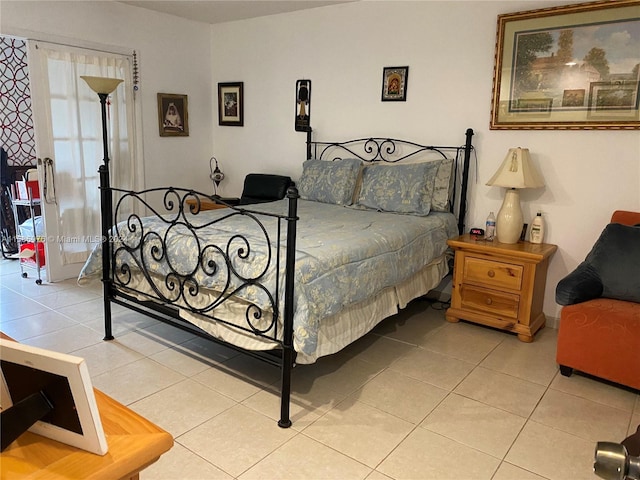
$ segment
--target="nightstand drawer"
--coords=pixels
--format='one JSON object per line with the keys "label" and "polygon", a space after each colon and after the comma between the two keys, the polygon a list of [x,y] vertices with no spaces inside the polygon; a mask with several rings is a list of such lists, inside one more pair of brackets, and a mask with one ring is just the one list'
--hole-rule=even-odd
{"label": "nightstand drawer", "polygon": [[517,319],[519,306],[520,297],[517,295],[500,292],[492,290],[475,287],[467,285],[463,285],[461,291],[461,304],[462,308],[474,309],[506,317]]}
{"label": "nightstand drawer", "polygon": [[476,282],[485,285],[516,290],[520,290],[522,282],[523,272],[523,266],[488,260],[469,256],[465,256],[464,267],[464,274],[465,282]]}

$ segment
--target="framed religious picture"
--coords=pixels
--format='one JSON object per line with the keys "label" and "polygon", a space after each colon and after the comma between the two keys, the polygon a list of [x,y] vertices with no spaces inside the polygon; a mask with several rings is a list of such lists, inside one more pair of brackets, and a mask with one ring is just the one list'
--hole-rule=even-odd
{"label": "framed religious picture", "polygon": [[640,0],[601,1],[499,15],[498,20],[491,120],[490,129],[640,129]]}
{"label": "framed religious picture", "polygon": [[403,67],[384,67],[383,71],[382,92],[381,101],[406,101],[408,74],[409,66],[405,66]]}
{"label": "framed religious picture", "polygon": [[224,83],[218,83],[218,107],[219,125],[230,126],[243,126],[244,121],[243,117],[244,111],[243,82],[228,82]]}
{"label": "framed religious picture", "polygon": [[159,130],[160,136],[189,136],[188,117],[188,106],[187,95],[157,93],[158,110]]}

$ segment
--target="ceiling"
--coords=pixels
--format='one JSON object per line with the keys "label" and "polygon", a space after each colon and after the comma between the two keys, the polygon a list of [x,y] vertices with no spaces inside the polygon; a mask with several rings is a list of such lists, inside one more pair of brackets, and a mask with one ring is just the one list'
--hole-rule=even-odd
{"label": "ceiling", "polygon": [[192,20],[213,24],[265,16],[343,3],[348,3],[355,0],[330,0],[326,1],[316,0],[202,0],[198,1],[186,0],[145,0],[141,1],[122,1],[121,3],[156,11]]}

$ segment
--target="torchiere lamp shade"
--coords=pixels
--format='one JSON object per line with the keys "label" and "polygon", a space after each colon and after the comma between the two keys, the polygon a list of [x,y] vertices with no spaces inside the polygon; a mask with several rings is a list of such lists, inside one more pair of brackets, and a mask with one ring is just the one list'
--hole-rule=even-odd
{"label": "torchiere lamp shade", "polygon": [[103,77],[87,76],[80,76],[89,86],[95,93],[102,94],[108,94],[112,93],[123,80],[114,78]]}

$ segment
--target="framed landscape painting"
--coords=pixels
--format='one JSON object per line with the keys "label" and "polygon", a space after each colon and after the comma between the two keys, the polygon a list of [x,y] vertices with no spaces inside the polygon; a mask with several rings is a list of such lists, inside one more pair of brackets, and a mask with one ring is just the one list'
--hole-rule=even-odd
{"label": "framed landscape painting", "polygon": [[596,1],[595,2],[500,15],[498,21],[491,119],[490,129],[640,129],[640,0]]}

